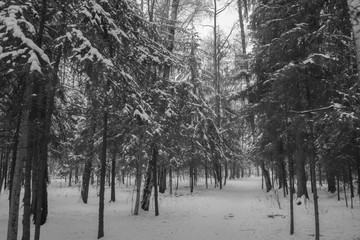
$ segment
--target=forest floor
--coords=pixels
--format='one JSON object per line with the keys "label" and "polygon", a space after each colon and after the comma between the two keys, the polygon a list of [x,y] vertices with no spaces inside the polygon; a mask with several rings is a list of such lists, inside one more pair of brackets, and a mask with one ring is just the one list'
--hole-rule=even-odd
{"label": "forest floor", "polygon": [[[290,218],[289,201],[283,197],[282,191],[265,193],[261,188],[261,178],[254,177],[228,181],[224,189],[220,190],[209,186],[206,190],[201,181],[192,194],[189,193],[189,188],[185,187],[186,182],[181,183],[178,191],[172,195],[167,194],[159,194],[160,215],[155,218],[153,204],[149,212],[140,211],[139,216],[133,216],[131,212],[135,201],[133,186],[127,188],[123,185],[117,187],[117,202],[109,203],[110,190],[106,190],[105,223],[105,235],[104,240],[137,240],[142,239],[153,240],[253,240],[314,239],[314,223],[313,204],[311,200],[299,206],[295,205],[295,234],[290,237],[289,232]],[[77,185],[68,188],[67,183],[57,180],[53,180],[49,187],[49,212],[48,221],[41,229],[41,240],[73,240],[80,239],[85,240],[96,239],[98,223],[98,209],[97,188],[93,187],[90,192],[89,204],[83,204],[80,198],[80,189]],[[338,202],[336,195],[329,195],[324,189],[320,189],[319,203],[321,239],[332,240],[360,240],[360,206],[358,198],[354,199],[354,209],[345,207],[344,199]],[[0,194],[0,239],[6,239],[7,218],[8,210],[7,192]],[[21,239],[21,220],[18,229],[20,229],[19,239]]]}

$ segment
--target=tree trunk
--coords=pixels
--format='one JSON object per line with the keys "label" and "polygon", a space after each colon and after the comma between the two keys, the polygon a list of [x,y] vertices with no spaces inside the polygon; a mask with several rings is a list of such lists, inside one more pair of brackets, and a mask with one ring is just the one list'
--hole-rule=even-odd
{"label": "tree trunk", "polygon": [[354,191],[353,183],[352,170],[351,163],[349,163],[349,177],[350,193],[351,209],[353,209],[353,205]]}
{"label": "tree trunk", "polygon": [[208,189],[208,166],[206,158],[205,160],[205,181],[206,189]]}
{"label": "tree trunk", "polygon": [[158,150],[156,144],[154,144],[153,149],[152,157],[153,161],[154,169],[153,167],[154,175],[154,179],[153,177],[154,183],[154,192],[155,210],[155,216],[158,216],[159,214],[158,197],[158,192],[157,175],[156,177],[157,171],[157,166]]}
{"label": "tree trunk", "polygon": [[344,195],[345,199],[346,207],[348,207],[348,201],[346,191],[346,175],[344,170],[343,177],[343,187]]}
{"label": "tree trunk", "polygon": [[289,152],[288,155],[289,162],[288,166],[289,174],[290,195],[290,235],[293,235],[294,233],[294,202],[293,198],[294,192],[294,173],[293,164],[294,166],[293,160],[293,156],[291,152]]}
{"label": "tree trunk", "polygon": [[225,174],[224,175],[224,184],[223,184],[225,187],[226,183],[228,176],[228,167],[227,162],[225,162],[224,167]]}
{"label": "tree trunk", "polygon": [[71,187],[72,185],[72,175],[73,169],[72,171],[72,166],[70,166],[69,169],[69,179],[68,186]]}
{"label": "tree trunk", "polygon": [[117,155],[115,150],[113,153],[112,159],[111,174],[111,197],[110,201],[113,202],[117,201],[116,200],[115,192],[116,180],[116,157]]}
{"label": "tree trunk", "polygon": [[23,233],[22,240],[30,240],[30,235],[31,215],[31,178],[32,162],[30,154],[28,154],[28,156],[25,162],[25,168],[24,189],[24,194],[23,201],[24,205],[23,218]]}
{"label": "tree trunk", "polygon": [[[101,157],[100,161],[101,161],[100,177],[100,181],[99,202],[99,209],[98,230],[98,239],[102,238],[104,235],[104,203],[105,187],[106,167],[106,163],[107,153],[106,155],[107,147],[107,140],[108,118],[108,114],[107,110],[105,109],[104,109],[103,116],[103,131],[101,151]],[[106,96],[105,97],[104,104],[106,108],[107,105]]]}
{"label": "tree trunk", "polygon": [[172,180],[172,168],[173,167],[169,166],[169,193],[172,194],[172,190],[173,188],[172,183],[173,185]]}
{"label": "tree trunk", "polygon": [[303,134],[299,130],[296,134],[296,147],[295,151],[296,163],[296,167],[297,187],[297,198],[301,198],[304,194],[307,199],[308,197],[306,185],[305,161],[304,150],[304,139]]}
{"label": "tree trunk", "polygon": [[323,186],[322,181],[322,168],[321,170],[322,166],[320,162],[319,161],[318,166],[319,172],[318,170],[319,178],[319,185],[322,187]]}
{"label": "tree trunk", "polygon": [[[311,181],[313,193],[314,210],[315,222],[315,240],[319,240],[320,238],[320,231],[319,216],[318,197],[316,183],[316,171],[315,152],[315,146],[313,145],[310,150],[310,167],[311,177],[312,181]],[[315,144],[313,136],[313,126],[311,126],[311,135],[312,143]]]}
{"label": "tree trunk", "polygon": [[9,206],[9,212],[8,225],[7,240],[17,240],[18,230],[18,219],[21,187],[21,185],[23,178],[23,166],[28,154],[28,144],[29,124],[29,120],[32,90],[31,84],[30,83],[25,86],[26,89],[25,94],[25,106],[23,110],[22,119],[19,129],[20,136],[18,152],[16,156],[16,160],[13,164],[12,171],[11,186]]}
{"label": "tree trunk", "polygon": [[154,178],[158,176],[154,173],[157,171],[157,167],[154,161],[157,160],[153,158],[157,156],[158,155],[154,154],[154,148],[153,150],[152,157],[149,161],[148,164],[146,177],[144,185],[143,194],[141,203],[141,207],[144,211],[148,211],[149,210],[151,195],[152,189],[156,180]]}
{"label": "tree trunk", "polygon": [[266,192],[269,192],[270,191],[272,187],[269,173],[267,169],[266,170],[264,161],[262,161],[261,166],[262,172],[264,177],[266,189]]}
{"label": "tree trunk", "polygon": [[192,156],[190,161],[189,168],[189,179],[190,177],[189,181],[190,193],[193,193],[194,185],[194,177],[193,164],[194,166],[193,162],[194,160]]}
{"label": "tree trunk", "polygon": [[330,159],[330,161],[327,165],[326,169],[327,173],[326,172],[327,176],[328,190],[328,191],[332,193],[335,193],[336,189],[335,174],[335,167],[333,163],[332,164]]}
{"label": "tree trunk", "polygon": [[237,0],[238,10],[238,11],[240,26],[241,40],[242,52],[245,56],[246,54],[246,44],[245,37],[246,39],[245,32],[244,19],[242,11],[243,10],[243,6],[242,1],[244,0]]}
{"label": "tree trunk", "polygon": [[160,172],[159,181],[159,192],[161,193],[165,193],[166,189],[166,168],[164,164],[165,163],[162,163],[159,169],[160,169],[159,174]]}
{"label": "tree trunk", "polygon": [[338,201],[340,201],[340,177],[338,173],[336,178],[337,188],[337,193]]}
{"label": "tree trunk", "polygon": [[[10,168],[9,185],[9,192],[11,193],[11,188],[13,180],[14,170],[17,157],[19,141],[19,136],[23,113],[20,112],[18,115],[17,124],[16,130],[14,136],[12,154],[12,159]],[[9,202],[11,199],[11,195],[10,193],[9,196]]]}
{"label": "tree trunk", "polygon": [[[180,0],[173,0],[172,2],[171,9],[169,27],[168,39],[167,44],[167,49],[170,53],[172,52],[174,48],[175,32],[175,26],[176,24]],[[164,69],[164,79],[168,80],[170,75],[170,64],[165,64]]]}

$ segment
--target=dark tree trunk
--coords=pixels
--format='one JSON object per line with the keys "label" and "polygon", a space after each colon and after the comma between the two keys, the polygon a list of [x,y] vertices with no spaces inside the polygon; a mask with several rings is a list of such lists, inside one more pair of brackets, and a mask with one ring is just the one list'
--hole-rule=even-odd
{"label": "dark tree trunk", "polygon": [[336,189],[335,173],[336,173],[335,169],[334,168],[335,166],[330,162],[327,167],[327,179],[328,187],[328,191],[332,193],[335,193]]}
{"label": "dark tree trunk", "polygon": [[189,168],[189,177],[190,193],[193,193],[194,187],[194,164],[193,160],[194,162],[193,156],[190,161]]}
{"label": "dark tree trunk", "polygon": [[87,145],[88,152],[87,159],[86,157],[85,164],[82,179],[81,195],[82,201],[86,204],[88,201],[89,186],[90,180],[91,178],[91,184],[94,184],[94,176],[95,175],[91,174],[93,166],[94,150],[94,136],[96,129],[95,130],[95,125],[93,117],[91,117],[91,122],[90,133],[88,137],[88,147]]}
{"label": "dark tree trunk", "polygon": [[[136,198],[134,210],[134,215],[138,215],[140,202],[140,194],[141,188],[142,170],[142,161],[141,157],[139,157],[136,164]],[[140,146],[141,150],[142,152],[142,148]],[[145,192],[145,187],[144,190]],[[150,193],[151,195],[151,190]],[[143,209],[145,210],[144,207]]]}
{"label": "dark tree trunk", "polygon": [[[13,140],[12,153],[12,158],[10,167],[9,186],[9,193],[11,193],[11,186],[13,179],[14,174],[15,164],[17,157],[18,148],[19,142],[19,136],[20,128],[22,120],[22,115],[21,111],[18,115],[16,130],[14,136]],[[11,194],[9,194],[9,199],[10,201]],[[21,109],[24,111],[27,111],[23,109]],[[6,176],[5,177],[6,179]],[[6,185],[6,182],[5,183]],[[5,190],[5,187],[4,188]]]}
{"label": "dark tree trunk", "polygon": [[173,186],[171,185],[173,185],[172,180],[172,168],[173,167],[169,166],[169,191],[171,195],[172,193]]}
{"label": "dark tree trunk", "polygon": [[301,198],[304,194],[307,199],[308,197],[306,185],[305,161],[304,148],[304,140],[303,133],[299,131],[296,134],[296,147],[295,151],[296,163],[296,167],[297,187],[297,198]]}
{"label": "dark tree trunk", "polygon": [[350,191],[350,195],[351,207],[353,210],[353,204],[354,192],[353,181],[352,172],[352,168],[350,164],[349,166],[349,179]]}
{"label": "dark tree trunk", "polygon": [[360,149],[358,147],[356,150],[356,160],[357,176],[357,193],[359,197],[359,201],[360,199],[360,151],[359,153]]}
{"label": "dark tree trunk", "polygon": [[152,159],[154,167],[153,166],[154,175],[154,179],[153,177],[154,183],[154,193],[155,211],[155,216],[158,216],[159,214],[158,197],[158,192],[157,175],[156,177],[157,171],[157,166],[158,150],[156,144],[154,144],[153,148]]}
{"label": "dark tree trunk", "polygon": [[69,169],[69,181],[68,186],[71,187],[72,185],[72,173],[73,171],[71,166]]}
{"label": "dark tree trunk", "polygon": [[208,171],[208,164],[206,159],[205,162],[205,185],[207,190],[208,188],[208,174],[209,176]]}
{"label": "dark tree trunk", "polygon": [[261,167],[264,179],[265,180],[266,192],[269,192],[270,191],[272,187],[270,177],[269,172],[265,167],[265,165],[264,160],[261,164]]}
{"label": "dark tree trunk", "polygon": [[225,174],[224,175],[224,184],[223,184],[225,187],[226,183],[228,176],[228,167],[227,162],[225,162],[224,167]]}
{"label": "dark tree trunk", "polygon": [[294,171],[293,167],[294,165],[293,160],[293,156],[291,152],[289,152],[288,155],[289,162],[288,166],[289,172],[289,176],[290,194],[290,235],[293,235],[294,233],[294,202],[293,198],[294,192]]}
{"label": "dark tree trunk", "polygon": [[32,162],[30,154],[28,154],[28,157],[25,162],[25,168],[24,189],[24,194],[23,201],[24,205],[23,218],[23,233],[22,240],[30,240],[30,235],[31,215],[31,178]]}
{"label": "dark tree trunk", "polygon": [[[106,155],[107,147],[107,140],[108,118],[108,114],[106,110],[104,108],[103,117],[103,133],[102,138],[101,153],[101,157],[100,161],[101,165],[100,172],[100,181],[99,202],[99,208],[98,229],[98,239],[103,237],[104,235],[104,203],[105,187],[106,167],[106,163],[107,153]],[[106,99],[104,105],[107,106]]]}
{"label": "dark tree trunk", "polygon": [[346,207],[348,207],[348,201],[346,191],[346,175],[344,170],[343,177],[343,187],[344,195],[345,199]]}
{"label": "dark tree trunk", "polygon": [[336,178],[337,188],[337,193],[338,201],[340,201],[340,177],[338,173]]}
{"label": "dark tree trunk", "polygon": [[113,153],[112,159],[111,174],[111,197],[110,201],[113,202],[117,201],[116,200],[115,192],[116,180],[116,157],[117,155],[115,150]]}
{"label": "dark tree trunk", "polygon": [[152,189],[154,185],[155,179],[153,178],[157,177],[155,173],[157,167],[154,162],[156,159],[153,158],[156,157],[156,154],[154,154],[154,150],[153,148],[152,158],[149,160],[147,170],[146,177],[144,185],[143,194],[141,203],[141,207],[144,211],[148,211],[149,210],[151,195]]}
{"label": "dark tree trunk", "polygon": [[318,170],[319,174],[318,172],[319,176],[319,184],[322,188],[323,185],[322,182],[322,166],[320,162],[319,161],[318,166],[319,172]]}
{"label": "dark tree trunk", "polygon": [[160,167],[160,169],[159,174],[160,172],[159,181],[159,192],[161,193],[165,193],[166,189],[166,168],[164,164],[164,162]]}

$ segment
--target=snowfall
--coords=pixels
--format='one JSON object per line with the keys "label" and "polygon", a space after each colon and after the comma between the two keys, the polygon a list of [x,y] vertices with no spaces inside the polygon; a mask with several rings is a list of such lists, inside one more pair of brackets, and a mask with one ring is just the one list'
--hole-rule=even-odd
{"label": "snowfall", "polygon": [[[221,190],[210,185],[206,190],[204,181],[200,181],[191,195],[186,181],[180,182],[179,189],[171,195],[167,192],[159,195],[160,216],[155,216],[153,204],[148,212],[140,211],[138,216],[131,215],[135,199],[134,186],[118,184],[116,191],[116,202],[109,202],[110,192],[108,188],[106,189],[105,208],[105,236],[101,239],[108,240],[137,240],[142,239],[153,240],[251,240],[314,239],[314,223],[313,202],[309,200],[304,204],[294,206],[295,218],[295,235],[289,236],[290,221],[289,200],[284,198],[281,190],[273,191],[267,193],[261,189],[261,177],[251,177],[238,180],[228,180],[226,186]],[[97,239],[98,215],[98,189],[95,185],[90,189],[88,205],[82,202],[80,196],[80,189],[78,185],[69,186],[64,180],[53,179],[49,187],[49,209],[48,222],[41,228],[41,240],[73,240],[77,239],[88,240]],[[360,240],[360,206],[358,198],[354,198],[354,208],[346,207],[343,193],[341,201],[337,200],[337,194],[328,194],[325,186],[319,189],[319,210],[321,239],[332,240]],[[0,239],[6,239],[8,208],[8,192],[2,192],[0,196]],[[19,234],[18,239],[21,239],[21,207],[20,211]]]}

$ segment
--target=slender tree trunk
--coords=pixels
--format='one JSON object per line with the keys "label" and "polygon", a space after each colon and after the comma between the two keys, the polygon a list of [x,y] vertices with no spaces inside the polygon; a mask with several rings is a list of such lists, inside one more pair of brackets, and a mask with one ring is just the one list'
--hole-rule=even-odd
{"label": "slender tree trunk", "polygon": [[339,180],[340,177],[338,173],[336,178],[337,186],[337,193],[338,201],[340,201],[340,178]]}
{"label": "slender tree trunk", "polygon": [[349,167],[349,177],[350,193],[351,209],[353,209],[353,204],[354,192],[353,181],[352,172],[352,168],[350,164]]}
{"label": "slender tree trunk", "polygon": [[297,187],[297,198],[301,198],[304,194],[306,198],[308,198],[306,186],[306,179],[305,166],[304,145],[304,139],[303,135],[304,134],[299,131],[297,131],[296,136],[296,148],[295,152],[296,160],[296,167]]}
{"label": "slender tree trunk", "polygon": [[115,192],[116,180],[116,157],[117,155],[115,150],[113,153],[112,159],[111,176],[111,197],[110,201],[113,202],[117,201],[116,200]]}
{"label": "slender tree trunk", "polygon": [[348,207],[348,201],[346,191],[346,176],[344,175],[346,175],[344,171],[343,178],[343,187],[344,195],[345,199],[346,207]]}
{"label": "slender tree trunk", "polygon": [[[134,210],[134,215],[138,215],[139,211],[140,201],[140,195],[141,187],[142,175],[143,155],[143,134],[142,136],[143,129],[140,129],[141,134],[139,136],[139,145],[138,143],[139,149],[137,154],[136,169],[136,198]],[[149,188],[148,187],[144,187],[144,192],[145,190],[145,188]],[[151,193],[151,187],[150,189],[150,195]],[[153,183],[153,179],[151,182]],[[144,204],[143,201],[142,204]],[[149,171],[149,166],[148,169]],[[145,210],[143,207],[142,208]]]}
{"label": "slender tree trunk", "polygon": [[154,162],[157,159],[154,159],[154,157],[158,156],[154,154],[154,148],[153,150],[152,157],[149,161],[148,164],[146,177],[144,185],[143,194],[141,203],[141,207],[144,211],[148,211],[149,210],[151,195],[152,189],[156,180],[153,178],[157,177],[157,174],[154,173],[157,171],[157,167]]}
{"label": "slender tree trunk", "polygon": [[91,119],[91,123],[90,132],[91,132],[88,138],[88,147],[87,145],[88,150],[88,154],[86,157],[84,169],[82,179],[81,195],[82,201],[86,204],[88,201],[88,197],[90,181],[91,178],[91,184],[94,184],[94,175],[91,174],[93,166],[94,150],[94,138],[95,130],[96,132],[94,121],[92,116]]}
{"label": "slender tree trunk", "polygon": [[290,235],[293,235],[294,233],[294,202],[293,198],[294,192],[294,172],[293,165],[294,165],[293,161],[293,157],[291,152],[288,153],[289,162],[288,166],[289,172],[289,176],[290,194]]}
{"label": "slender tree trunk", "polygon": [[315,152],[315,148],[314,144],[315,144],[313,132],[313,126],[311,121],[310,132],[312,143],[313,145],[311,146],[310,153],[310,167],[311,177],[312,181],[311,182],[313,193],[314,210],[315,222],[315,240],[319,240],[320,238],[320,231],[319,216],[318,197],[316,183],[316,171]]}
{"label": "slender tree trunk", "polygon": [[70,166],[69,169],[69,179],[68,186],[71,187],[72,185],[72,175],[73,169],[72,171],[72,166]]}
{"label": "slender tree trunk", "polygon": [[166,189],[166,168],[163,162],[159,168],[160,169],[159,174],[160,172],[159,181],[159,192],[161,193],[165,193]]}
{"label": "slender tree trunk", "polygon": [[32,89],[30,83],[25,85],[25,106],[23,110],[22,119],[19,129],[20,137],[19,143],[18,154],[16,154],[16,160],[13,164],[12,171],[11,186],[9,206],[8,230],[7,235],[7,240],[17,240],[18,230],[18,221],[19,207],[20,199],[21,185],[23,178],[23,166],[28,154],[28,145],[29,123],[29,118],[31,101]]}
{"label": "slender tree trunk", "polygon": [[206,158],[205,160],[205,181],[206,189],[208,189],[208,164]]}
{"label": "slender tree trunk", "polygon": [[169,166],[169,191],[171,195],[172,193],[173,186],[171,185],[173,185],[172,180],[172,168],[173,167]]}
{"label": "slender tree trunk", "polygon": [[23,201],[24,205],[23,218],[23,233],[22,240],[30,240],[30,235],[31,215],[31,172],[32,168],[31,157],[29,153],[25,163],[25,169],[24,190],[24,194]]}
{"label": "slender tree trunk", "polygon": [[193,163],[194,160],[192,156],[190,161],[189,168],[189,176],[190,180],[189,178],[190,182],[189,180],[190,189],[190,193],[193,193],[194,185],[194,178]]}
{"label": "slender tree trunk", "polygon": [[[170,52],[172,52],[174,48],[175,32],[175,27],[177,19],[178,12],[180,0],[173,0],[172,2],[171,9],[169,26],[169,30],[167,45],[167,50]],[[169,79],[170,73],[170,64],[165,64],[164,71],[164,79]]]}
{"label": "slender tree trunk", "polygon": [[[10,169],[9,184],[9,191],[11,194],[11,188],[13,180],[15,164],[16,162],[18,150],[19,140],[20,129],[22,121],[22,117],[23,115],[21,111],[20,111],[18,115],[17,124],[16,130],[14,135],[13,142],[12,157]],[[9,196],[9,200],[10,202],[11,195],[10,193]],[[23,95],[22,97],[24,97]]]}
{"label": "slender tree trunk", "polygon": [[158,194],[157,177],[157,166],[158,150],[156,144],[154,144],[153,149],[153,153],[152,159],[153,157],[153,161],[154,169],[153,167],[154,175],[154,192],[155,210],[155,216],[158,216],[159,214],[158,198]]}
{"label": "slender tree trunk", "polygon": [[330,161],[330,162],[326,167],[327,180],[328,186],[328,191],[332,193],[335,193],[336,189],[335,174],[335,168],[334,164]]}
{"label": "slender tree trunk", "polygon": [[224,167],[225,174],[224,175],[224,185],[225,187],[226,183],[228,176],[228,167],[227,162],[225,162]]}
{"label": "slender tree trunk", "polygon": [[319,172],[318,170],[319,174],[318,172],[319,176],[319,185],[322,187],[323,186],[322,181],[322,168],[321,170],[322,166],[320,162],[319,161],[318,166]]}
{"label": "slender tree trunk", "polygon": [[242,11],[243,10],[243,6],[242,1],[244,0],[237,0],[238,10],[238,11],[240,26],[241,40],[242,52],[245,56],[246,54],[246,44],[245,37],[246,39],[245,32],[244,19]]}
{"label": "slender tree trunk", "polygon": [[265,168],[265,164],[264,161],[262,161],[261,166],[262,171],[265,182],[266,190],[266,192],[269,192],[272,188],[270,177],[268,170]]}
{"label": "slender tree trunk", "polygon": [[[99,210],[98,229],[98,239],[102,238],[104,235],[104,204],[105,186],[106,170],[107,148],[107,142],[108,120],[108,113],[106,109],[104,109],[103,116],[103,132],[101,150],[101,156],[100,163],[101,161],[100,176],[100,181],[99,202]],[[107,96],[105,96],[104,104],[104,108],[108,107],[107,106]],[[106,94],[107,91],[104,93]],[[107,90],[107,86],[106,89]]]}

